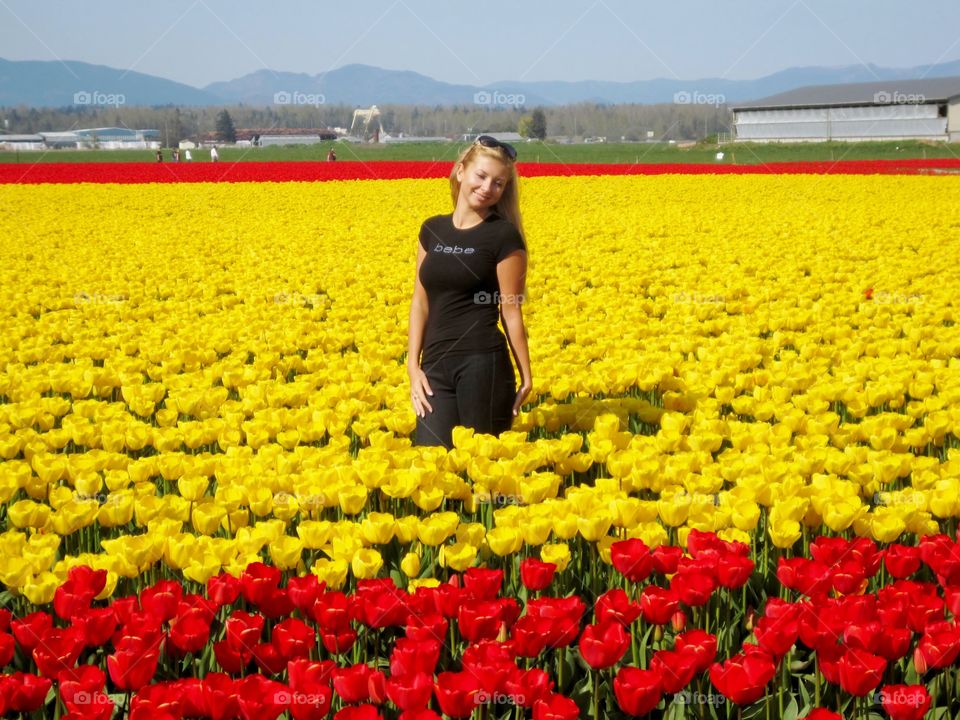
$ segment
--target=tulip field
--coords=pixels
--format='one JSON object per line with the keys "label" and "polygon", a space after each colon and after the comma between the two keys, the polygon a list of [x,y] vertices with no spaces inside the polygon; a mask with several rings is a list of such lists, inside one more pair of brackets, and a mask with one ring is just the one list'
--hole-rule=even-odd
{"label": "tulip field", "polygon": [[148,718],[402,720],[453,718],[564,720],[576,718],[952,720],[960,714],[960,295],[960,162],[900,161],[771,166],[518,166],[529,260],[525,311],[535,388],[509,431],[496,438],[457,428],[452,449],[416,447],[405,356],[419,224],[450,209],[449,163],[0,165],[0,716],[14,718]]}

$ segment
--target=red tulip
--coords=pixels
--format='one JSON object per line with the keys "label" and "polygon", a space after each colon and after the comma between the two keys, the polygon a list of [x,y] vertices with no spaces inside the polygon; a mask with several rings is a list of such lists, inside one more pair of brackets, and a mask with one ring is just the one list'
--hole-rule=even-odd
{"label": "red tulip", "polygon": [[406,591],[400,589],[388,578],[360,580],[354,598],[354,618],[371,628],[401,627],[405,625],[410,614],[409,595]]}
{"label": "red tulip", "polygon": [[706,604],[717,585],[716,581],[710,573],[700,568],[680,570],[671,578],[670,587],[674,589],[679,599],[689,607],[697,607]]}
{"label": "red tulip", "polygon": [[107,656],[107,665],[110,677],[117,687],[125,691],[138,690],[149,682],[154,676],[159,658],[161,641],[158,637],[156,641],[149,638],[144,638],[131,636],[123,638],[113,654]]}
{"label": "red tulip", "polygon": [[[215,672],[207,675],[201,682],[200,694],[204,711],[201,715],[210,717],[214,720],[231,720],[240,716],[239,693],[239,688],[233,679],[222,673]],[[217,644],[214,644],[215,652]]]}
{"label": "red tulip", "polygon": [[852,624],[845,627],[843,634],[843,642],[847,647],[859,649],[875,654],[879,654],[879,647],[881,638],[884,634],[886,629],[882,627],[879,622],[870,622],[861,624]]}
{"label": "red tulip", "polygon": [[695,654],[681,651],[660,650],[653,654],[650,665],[650,669],[656,672],[661,679],[661,688],[663,692],[674,694],[679,692],[688,685],[698,673],[699,659]]}
{"label": "red tulip", "polygon": [[838,665],[840,686],[849,694],[860,697],[865,696],[877,687],[882,679],[887,663],[884,658],[862,650],[854,649],[848,649],[839,660]]}
{"label": "red tulip", "polygon": [[225,639],[232,651],[240,653],[249,653],[259,644],[265,620],[261,614],[253,614],[242,611],[236,609],[227,619],[225,625]]}
{"label": "red tulip", "polygon": [[335,714],[333,720],[381,720],[382,716],[374,705],[364,705],[344,708]]}
{"label": "red tulip", "polygon": [[240,578],[242,594],[248,602],[258,606],[268,599],[278,587],[281,579],[281,572],[278,568],[259,562],[255,562],[246,566],[242,573]]}
{"label": "red tulip", "polygon": [[79,615],[74,616],[72,625],[82,632],[85,646],[89,648],[98,647],[107,643],[113,635],[117,626],[117,620],[112,607],[97,608],[90,609]]}
{"label": "red tulip", "polygon": [[549,624],[546,628],[546,646],[553,648],[569,646],[576,638],[580,631],[580,622],[586,607],[582,600],[576,595],[562,598],[538,598],[527,602],[527,614],[549,620]]}
{"label": "red tulip", "polygon": [[[323,720],[328,715],[332,700],[332,691],[327,687],[322,685],[312,688],[309,692],[301,691],[277,691],[275,699],[279,700],[278,705],[289,709],[294,720]],[[289,700],[285,703],[281,701]]]}
{"label": "red tulip", "polygon": [[892,662],[900,659],[906,656],[909,650],[912,639],[912,634],[908,628],[892,627],[887,626],[879,635],[877,647],[875,653]]}
{"label": "red tulip", "polygon": [[924,685],[886,685],[880,690],[881,702],[885,710],[892,720],[921,720],[927,712],[931,704],[931,698]]}
{"label": "red tulip", "polygon": [[960,654],[960,630],[954,621],[943,621],[929,624],[918,642],[914,652],[914,663],[918,673],[923,674],[930,668],[940,669],[952,665]]}
{"label": "red tulip", "polygon": [[531,658],[536,657],[546,648],[548,628],[552,622],[548,619],[530,615],[524,615],[515,622],[511,630],[511,642],[513,650],[517,656]]}
{"label": "red tulip", "polygon": [[473,643],[483,640],[496,638],[502,625],[510,626],[514,623],[519,615],[520,609],[515,598],[501,598],[500,599],[466,602],[460,607],[458,615],[458,627],[462,636],[469,642]]}
{"label": "red tulip", "polygon": [[299,657],[306,657],[315,645],[316,631],[297,618],[287,618],[279,623],[273,628],[271,640],[282,658],[289,660]]}
{"label": "red tulip", "polygon": [[692,629],[677,636],[674,643],[674,650],[689,654],[696,658],[697,664],[697,673],[706,672],[715,659],[717,650],[717,640],[716,636],[699,629]]}
{"label": "red tulip", "polygon": [[321,630],[321,637],[322,643],[327,651],[332,654],[338,654],[348,652],[353,646],[357,639],[357,632],[349,627],[344,630],[338,631],[331,631]]}
{"label": "red tulip", "polygon": [[836,602],[832,601],[811,603],[807,602],[798,604],[799,609],[797,623],[799,639],[809,648],[818,650],[835,646],[843,631],[842,619],[835,610]]}
{"label": "red tulip", "polygon": [[781,557],[778,561],[777,576],[780,582],[786,587],[813,598],[824,598],[830,589],[830,568],[822,563],[802,558],[785,558]]}
{"label": "red tulip", "polygon": [[746,584],[753,572],[755,565],[751,559],[742,555],[727,553],[721,557],[718,563],[717,573],[719,585],[728,589],[737,589]]}
{"label": "red tulip", "polygon": [[721,663],[713,663],[709,670],[710,680],[723,696],[738,705],[749,705],[764,695],[766,686],[776,673],[776,664],[771,656],[759,649],[750,650],[745,645],[745,651],[738,654]]}
{"label": "red tulip", "polygon": [[224,672],[232,674],[238,674],[248,666],[253,657],[253,649],[243,646],[240,651],[234,649],[226,639],[213,643],[214,654],[218,664]]}
{"label": "red tulip", "polygon": [[253,648],[252,652],[253,658],[258,666],[265,675],[276,675],[282,672],[286,665],[286,658],[282,657],[274,644],[268,643],[260,643]]}
{"label": "red tulip", "polygon": [[640,583],[647,579],[654,568],[654,558],[648,546],[641,540],[636,538],[614,542],[610,547],[611,561],[615,569],[633,582]]}
{"label": "red tulip", "polygon": [[838,713],[822,708],[814,708],[812,711],[799,720],[843,720],[842,716]]}
{"label": "red tulip", "polygon": [[15,653],[16,643],[15,639],[12,635],[5,632],[0,632],[0,668],[6,667],[12,660]]}
{"label": "red tulip", "polygon": [[287,584],[287,594],[293,606],[305,613],[309,613],[321,592],[325,589],[326,584],[319,581],[316,575],[311,573],[303,576],[290,578]]}
{"label": "red tulip", "polygon": [[107,576],[107,570],[94,570],[87,566],[75,566],[69,570],[67,580],[56,589],[53,602],[54,610],[58,616],[66,620],[70,620],[76,615],[81,614],[88,610],[93,600],[105,587]]}
{"label": "red tulip", "polygon": [[644,620],[649,623],[659,625],[664,625],[670,622],[672,616],[677,610],[679,606],[679,599],[675,591],[671,589],[666,589],[653,585],[645,587],[640,597],[640,602]]}
{"label": "red tulip", "polygon": [[182,586],[177,582],[170,580],[162,580],[146,588],[139,594],[141,608],[162,623],[171,619],[177,614],[177,607],[181,599],[183,591]]}
{"label": "red tulip", "polygon": [[599,597],[595,604],[595,613],[597,621],[601,622],[607,619],[615,620],[625,626],[629,626],[642,614],[642,609],[639,603],[631,602],[625,591],[618,588],[608,591]]}
{"label": "red tulip", "polygon": [[481,689],[477,678],[470,672],[440,672],[437,677],[433,687],[441,710],[444,714],[454,718],[467,718],[471,716],[477,704],[475,699],[477,694]]}
{"label": "red tulip", "polygon": [[351,620],[351,611],[350,600],[344,593],[337,591],[319,593],[311,612],[313,617],[322,629],[334,632],[349,629]]}
{"label": "red tulip", "polygon": [[424,708],[429,704],[433,691],[433,684],[432,675],[425,672],[415,672],[407,675],[391,677],[386,681],[386,695],[396,706],[403,710],[408,710]]}
{"label": "red tulip", "polygon": [[53,617],[46,612],[38,611],[19,619],[15,619],[10,622],[10,628],[18,644],[26,651],[32,651],[53,627]]}
{"label": "red tulip", "polygon": [[437,640],[416,641],[409,638],[399,638],[396,642],[390,657],[390,668],[391,676],[401,676],[422,673],[433,676],[441,653],[441,642]]}
{"label": "red tulip", "polygon": [[547,697],[537,701],[533,707],[533,720],[578,720],[580,713],[579,708],[573,700],[561,694],[552,694]]}
{"label": "red tulip", "polygon": [[290,687],[297,692],[309,693],[319,687],[329,687],[331,683],[331,674],[337,665],[332,661],[318,661],[305,658],[298,658],[287,662],[287,669]]}
{"label": "red tulip", "polygon": [[211,624],[202,610],[194,609],[176,617],[171,624],[169,636],[172,645],[183,654],[190,653],[197,653],[207,645],[210,636]]}
{"label": "red tulip", "polygon": [[629,666],[624,666],[619,671],[614,679],[613,684],[614,693],[618,704],[622,711],[633,716],[640,716],[648,714],[658,705],[661,699],[661,679],[658,673],[651,669],[645,670]]}
{"label": "red tulip", "polygon": [[72,626],[66,629],[54,628],[46,631],[41,641],[33,649],[32,655],[40,675],[50,678],[56,678],[61,671],[73,668],[84,648],[84,641],[82,631]]}
{"label": "red tulip", "polygon": [[233,576],[228,573],[223,573],[219,575],[211,577],[207,582],[207,597],[219,607],[224,606],[232,605],[240,594],[242,588],[240,579]]}
{"label": "red tulip", "polygon": [[590,667],[597,669],[607,668],[613,665],[621,659],[630,645],[630,636],[619,622],[612,620],[608,620],[600,624],[589,625],[584,629],[579,642],[580,654]]}
{"label": "red tulip", "polygon": [[683,554],[683,549],[676,546],[672,546],[660,545],[652,551],[653,565],[655,570],[660,573],[666,575],[674,574],[677,570],[680,559]]}
{"label": "red tulip", "polygon": [[503,692],[506,680],[516,667],[515,660],[508,644],[491,641],[484,641],[468,646],[463,652],[461,663],[463,670],[472,673],[478,680],[482,689],[489,695]]}
{"label": "red tulip", "polygon": [[417,642],[422,642],[433,640],[444,642],[448,632],[448,621],[441,615],[436,613],[422,615],[412,614],[408,620],[405,630],[406,637]]}
{"label": "red tulip", "polygon": [[551,584],[558,566],[554,563],[543,562],[535,558],[530,557],[523,560],[520,564],[520,577],[523,584],[528,590],[535,591],[541,591],[547,588]]}
{"label": "red tulip", "polygon": [[368,681],[374,670],[367,664],[357,664],[346,668],[336,668],[332,674],[332,682],[334,691],[347,703],[357,703],[364,702],[370,699],[370,695]]}
{"label": "red tulip", "polygon": [[892,577],[900,579],[909,577],[919,570],[921,563],[920,548],[915,546],[906,546],[898,544],[892,544],[885,549],[883,557],[885,566],[888,572]]}
{"label": "red tulip", "polygon": [[516,705],[529,708],[533,706],[537,701],[546,697],[552,693],[554,685],[546,671],[539,668],[533,668],[526,670],[516,669],[510,677],[504,683],[508,698]]}
{"label": "red tulip", "polygon": [[945,602],[938,594],[921,592],[911,597],[911,602],[908,606],[907,611],[908,625],[913,632],[924,632],[928,625],[944,620]]}
{"label": "red tulip", "polygon": [[499,595],[503,579],[503,570],[497,569],[470,567],[463,575],[463,583],[465,594],[469,597],[476,600],[492,600]]}
{"label": "red tulip", "polygon": [[758,646],[778,659],[786,654],[797,640],[799,629],[795,614],[779,618],[763,617],[758,620],[754,629],[754,633],[756,637]]}
{"label": "red tulip", "polygon": [[[0,694],[8,697],[10,709],[16,712],[25,713],[32,713],[43,707],[45,699],[52,686],[52,680],[48,677],[41,677],[27,673],[16,672],[10,678],[10,684],[7,689],[0,685]],[[1,691],[8,689],[9,694]]]}

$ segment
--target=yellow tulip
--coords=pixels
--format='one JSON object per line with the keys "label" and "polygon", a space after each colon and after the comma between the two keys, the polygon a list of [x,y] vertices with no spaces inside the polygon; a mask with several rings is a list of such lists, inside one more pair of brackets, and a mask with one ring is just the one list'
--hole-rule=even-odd
{"label": "yellow tulip", "polygon": [[317,576],[320,581],[326,583],[327,588],[331,590],[336,590],[342,587],[346,580],[348,569],[348,563],[342,560],[338,560],[318,559],[311,568],[312,573]]}
{"label": "yellow tulip", "polygon": [[360,528],[363,538],[368,544],[375,545],[385,545],[389,543],[394,536],[397,524],[395,518],[390,513],[369,512],[360,524]]}
{"label": "yellow tulip", "polygon": [[56,589],[60,584],[60,580],[52,572],[43,572],[25,582],[21,589],[23,593],[32,604],[37,605],[45,605],[52,602]]}
{"label": "yellow tulip", "polygon": [[421,560],[419,555],[415,552],[409,552],[405,554],[400,563],[401,570],[409,578],[414,578],[419,575],[421,567]]}
{"label": "yellow tulip", "polygon": [[561,572],[566,569],[571,559],[571,553],[568,545],[564,543],[555,543],[551,544],[546,544],[541,547],[540,557],[543,562],[553,563],[557,566],[557,570]]}
{"label": "yellow tulip", "polygon": [[37,503],[30,500],[21,500],[8,507],[7,510],[8,517],[13,526],[19,528],[23,528],[30,527],[39,529],[44,527],[47,523],[51,515],[51,507]]}
{"label": "yellow tulip", "polygon": [[441,544],[454,533],[459,523],[459,516],[454,512],[433,513],[418,523],[418,536],[421,543],[430,546],[436,546]]}
{"label": "yellow tulip", "polygon": [[383,565],[383,559],[379,552],[370,548],[365,548],[357,551],[353,556],[351,563],[351,568],[354,576],[359,579],[368,579],[376,577]]}
{"label": "yellow tulip", "polygon": [[195,506],[191,514],[191,521],[195,530],[205,535],[212,535],[216,533],[220,527],[222,522],[226,517],[226,509],[217,503],[211,502],[205,502]]}
{"label": "yellow tulip", "polygon": [[515,528],[505,527],[495,527],[487,532],[485,538],[487,544],[494,553],[500,556],[505,556],[518,552],[523,544],[523,538],[519,530]]}
{"label": "yellow tulip", "polygon": [[473,565],[478,552],[478,548],[467,543],[458,542],[451,545],[444,545],[440,548],[439,559],[440,566],[447,567],[458,572],[462,572]]}
{"label": "yellow tulip", "polygon": [[300,562],[304,544],[300,539],[285,535],[269,544],[269,553],[274,565],[282,570],[286,570],[296,568]]}

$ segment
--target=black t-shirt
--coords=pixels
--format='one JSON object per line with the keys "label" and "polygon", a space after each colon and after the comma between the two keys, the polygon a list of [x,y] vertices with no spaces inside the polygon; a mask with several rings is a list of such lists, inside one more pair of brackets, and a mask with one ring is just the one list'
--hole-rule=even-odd
{"label": "black t-shirt", "polygon": [[515,226],[492,211],[480,224],[467,229],[456,229],[451,214],[431,217],[421,227],[419,241],[427,252],[420,269],[419,277],[428,297],[428,315],[423,342],[421,363],[448,354],[462,354],[492,351],[507,347],[504,336],[498,329],[500,289],[496,271],[496,264],[516,250],[525,250],[523,239]]}

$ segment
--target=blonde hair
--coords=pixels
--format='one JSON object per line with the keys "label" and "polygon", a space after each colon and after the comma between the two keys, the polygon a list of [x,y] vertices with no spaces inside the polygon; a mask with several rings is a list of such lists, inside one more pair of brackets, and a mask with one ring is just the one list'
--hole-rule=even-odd
{"label": "blonde hair", "polygon": [[517,229],[526,246],[526,237],[524,232],[519,204],[519,195],[518,176],[516,171],[515,162],[510,159],[502,148],[489,148],[474,142],[461,153],[453,167],[450,177],[451,196],[454,208],[456,208],[461,187],[461,183],[457,178],[457,170],[462,165],[465,169],[475,158],[479,154],[493,158],[504,164],[508,170],[508,180],[498,201],[491,209],[511,224]]}

